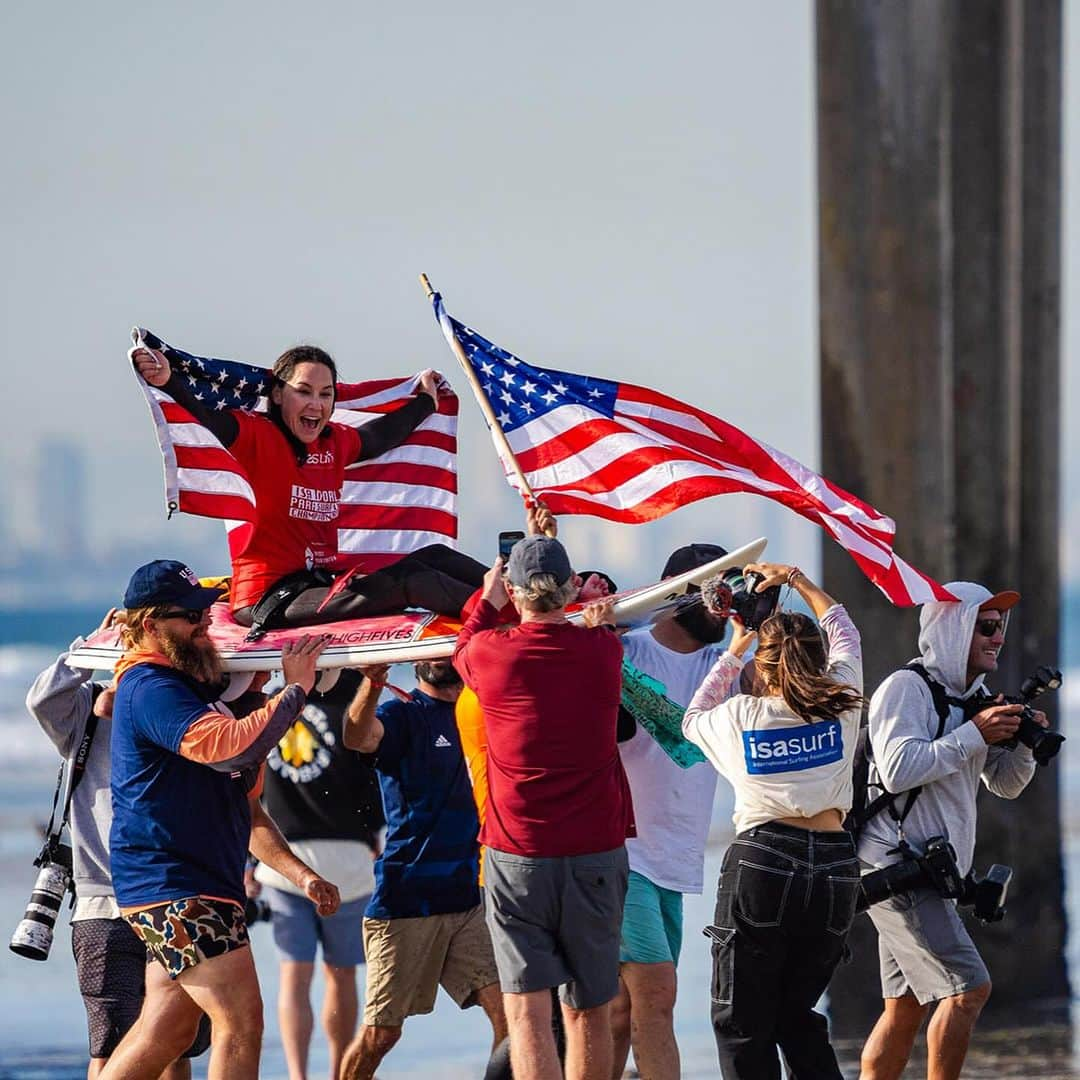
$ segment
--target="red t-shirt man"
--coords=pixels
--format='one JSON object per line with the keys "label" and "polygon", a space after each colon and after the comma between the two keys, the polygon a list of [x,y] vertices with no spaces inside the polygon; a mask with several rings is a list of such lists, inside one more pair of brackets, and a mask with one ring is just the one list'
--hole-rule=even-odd
{"label": "red t-shirt man", "polygon": [[613,632],[605,626],[589,628],[564,621],[527,621],[518,626],[497,628],[500,614],[486,599],[477,606],[459,636],[453,663],[468,686],[477,694],[485,717],[488,745],[488,808],[479,840],[495,850],[523,856],[556,857],[608,851],[622,846],[626,837],[635,835],[630,791],[617,749],[616,728],[621,688],[622,646]]}

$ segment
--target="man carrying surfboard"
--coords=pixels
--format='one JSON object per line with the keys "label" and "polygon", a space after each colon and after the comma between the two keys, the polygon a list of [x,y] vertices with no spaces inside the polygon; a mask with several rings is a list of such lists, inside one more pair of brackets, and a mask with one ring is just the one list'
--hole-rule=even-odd
{"label": "man carrying surfboard", "polygon": [[564,609],[577,590],[566,549],[553,538],[532,536],[512,548],[507,576],[522,624],[496,630],[507,595],[500,560],[486,573],[483,599],[460,634],[453,661],[484,709],[488,744],[489,804],[480,839],[486,845],[485,900],[510,1032],[511,1060],[515,1077],[541,1080],[563,1076],[551,1028],[551,987],[560,987],[567,1038],[566,1077],[610,1075],[612,1057],[608,1005],[618,989],[618,944],[627,871],[624,839],[634,831],[631,798],[615,744],[622,649],[612,630],[611,601],[600,602],[587,611],[586,627],[568,622]]}
{"label": "man carrying surfboard", "polygon": [[189,568],[173,560],[157,560],[136,570],[124,595],[127,652],[118,666],[111,748],[113,819],[110,834],[112,883],[121,914],[189,1000],[188,1016],[144,1014],[115,1051],[102,1074],[105,1080],[153,1077],[191,1043],[201,1011],[209,1014],[214,1030],[209,1075],[212,1080],[256,1080],[262,1036],[262,1004],[244,920],[244,869],[248,850],[289,878],[326,915],[338,908],[338,890],[293,855],[272,820],[258,804],[264,759],[302,710],[315,680],[315,665],[326,639],[306,637],[286,645],[280,658],[287,686],[259,709],[238,720],[217,698],[222,663],[207,634],[210,607],[219,591],[203,587]]}

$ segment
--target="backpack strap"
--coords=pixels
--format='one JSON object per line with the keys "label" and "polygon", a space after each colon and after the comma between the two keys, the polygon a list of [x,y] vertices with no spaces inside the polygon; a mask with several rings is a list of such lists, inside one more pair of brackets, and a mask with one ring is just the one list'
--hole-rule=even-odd
{"label": "backpack strap", "polygon": [[[887,810],[901,831],[903,823],[911,811],[922,790],[922,784],[903,793],[892,794],[885,791],[865,807],[860,825],[864,823],[883,809]],[[953,704],[963,707],[964,703],[961,699],[951,696],[943,685],[932,678],[925,666],[918,662],[913,662],[898,670],[910,670],[922,679],[929,689],[938,719],[937,729],[933,737],[935,741],[943,736],[950,709]],[[905,798],[903,809],[898,813],[894,801],[900,794],[904,794]]]}

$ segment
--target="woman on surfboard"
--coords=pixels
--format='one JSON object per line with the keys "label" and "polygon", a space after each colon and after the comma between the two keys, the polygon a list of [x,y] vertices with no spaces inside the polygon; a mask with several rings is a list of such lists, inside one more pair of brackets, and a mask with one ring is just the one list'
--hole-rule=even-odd
{"label": "woman on surfboard", "polygon": [[421,374],[417,396],[401,408],[357,428],[332,421],[337,379],[336,364],[326,351],[310,345],[289,349],[274,362],[268,414],[228,409],[210,410],[197,400],[181,375],[172,372],[167,356],[144,345],[135,352],[132,360],[139,375],[153,386],[164,390],[214,435],[244,467],[255,491],[257,514],[253,534],[242,553],[233,557],[231,601],[235,621],[260,631],[278,626],[302,626],[377,615],[415,606],[455,617],[483,579],[485,566],[441,544],[430,545],[370,574],[352,574],[335,586],[332,573],[339,568],[337,541],[339,499],[347,466],[378,456],[398,446],[437,407],[438,375],[430,369]]}
{"label": "woman on surfboard", "polygon": [[[757,591],[785,583],[809,605],[820,624],[800,613],[778,612],[765,620],[758,631],[749,631],[735,617],[733,639],[691,701],[684,715],[683,734],[700,748],[735,790],[735,837],[722,862],[714,925],[705,930],[713,940],[712,1018],[723,1076],[746,1078],[779,1075],[778,1043],[794,1076],[840,1077],[825,1018],[813,1010],[840,960],[855,911],[860,876],[852,834],[843,829],[844,814],[851,808],[853,761],[862,703],[862,665],[859,633],[843,608],[795,567],[754,563],[745,568],[763,575]],[[759,696],[727,696],[742,670],[742,655],[758,636],[755,664],[762,689]]]}

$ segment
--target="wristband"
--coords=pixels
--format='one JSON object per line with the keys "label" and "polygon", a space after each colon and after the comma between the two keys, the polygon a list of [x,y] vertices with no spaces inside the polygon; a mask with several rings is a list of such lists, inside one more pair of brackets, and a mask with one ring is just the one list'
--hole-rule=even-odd
{"label": "wristband", "polygon": [[797,567],[792,567],[789,571],[786,581],[787,586],[794,589],[796,580],[800,577],[804,577],[803,572]]}

